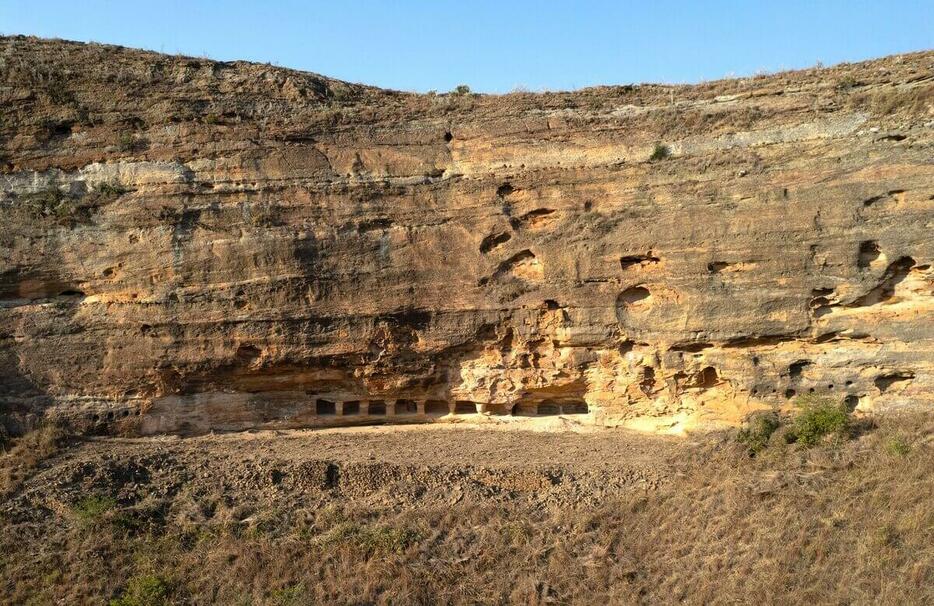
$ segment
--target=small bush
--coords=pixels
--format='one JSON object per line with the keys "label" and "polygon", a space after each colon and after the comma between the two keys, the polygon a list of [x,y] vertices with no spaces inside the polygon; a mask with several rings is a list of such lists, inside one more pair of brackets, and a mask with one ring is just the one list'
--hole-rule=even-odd
{"label": "small bush", "polygon": [[757,454],[763,450],[767,445],[772,435],[782,424],[777,413],[767,413],[754,416],[749,421],[745,427],[740,430],[737,436],[737,440],[742,444],[747,447],[751,455]]}
{"label": "small bush", "polygon": [[50,187],[41,191],[19,196],[10,208],[10,212],[16,216],[22,221],[49,222],[64,226],[73,226],[79,223],[88,223],[91,218],[92,205],[86,200],[79,196],[63,192],[56,187]]}
{"label": "small bush", "polygon": [[73,94],[67,87],[64,81],[60,76],[54,75],[49,80],[46,85],[46,92],[49,98],[54,104],[61,105],[69,105],[75,102]]}
{"label": "small bush", "polygon": [[166,604],[170,586],[161,577],[153,575],[134,576],[128,581],[126,589],[122,596],[110,601],[110,606],[162,606]]}
{"label": "small bush", "polygon": [[352,88],[344,86],[335,85],[328,88],[328,94],[331,100],[337,102],[342,102],[351,100],[354,96],[354,92]]}
{"label": "small bush", "polygon": [[73,508],[73,512],[83,525],[88,526],[98,522],[107,513],[116,507],[116,502],[113,498],[105,496],[88,496],[79,501]]}
{"label": "small bush", "polygon": [[470,94],[471,90],[469,86],[462,84],[456,87],[453,92],[457,95],[465,95]]}
{"label": "small bush", "polygon": [[794,419],[793,432],[796,441],[807,446],[817,445],[825,436],[835,434],[842,436],[849,427],[849,416],[845,406],[823,398],[799,398],[797,404],[801,409]]}
{"label": "small bush", "polygon": [[851,75],[846,75],[841,78],[837,83],[837,89],[842,90],[848,90],[859,86],[859,82]]}
{"label": "small bush", "polygon": [[885,443],[885,450],[889,455],[901,457],[905,456],[911,451],[911,445],[902,435],[897,435],[889,438]]}
{"label": "small bush", "polygon": [[99,184],[96,188],[96,192],[100,195],[110,197],[117,197],[129,191],[128,189],[124,187],[118,182],[114,181],[115,182],[104,182]]}
{"label": "small bush", "polygon": [[276,606],[293,606],[307,603],[307,593],[303,584],[298,584],[289,587],[272,591],[270,595],[270,603]]}
{"label": "small bush", "polygon": [[343,523],[335,527],[325,538],[325,543],[336,544],[349,544],[369,555],[380,554],[400,554],[419,539],[418,534],[412,530],[382,526],[378,527],[367,527],[352,523]]}
{"label": "small bush", "polygon": [[247,213],[249,221],[253,226],[260,227],[273,227],[281,224],[280,214],[277,208],[267,204],[261,205],[254,205],[248,208]]}
{"label": "small bush", "polygon": [[654,148],[653,152],[649,159],[651,161],[658,161],[666,159],[670,157],[671,153],[670,148],[666,145],[661,143],[657,143]]}
{"label": "small bush", "polygon": [[135,150],[137,145],[135,136],[131,133],[127,132],[123,132],[119,135],[118,142],[118,149],[122,152],[130,152]]}

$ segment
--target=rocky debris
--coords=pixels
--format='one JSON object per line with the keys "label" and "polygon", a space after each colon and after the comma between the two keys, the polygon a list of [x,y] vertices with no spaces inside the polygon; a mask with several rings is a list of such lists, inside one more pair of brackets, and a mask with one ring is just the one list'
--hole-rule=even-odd
{"label": "rocky debris", "polygon": [[385,428],[344,429],[330,432],[287,431],[196,437],[182,440],[124,439],[101,438],[88,440],[53,459],[4,503],[0,516],[16,524],[63,516],[89,495],[105,495],[124,508],[160,509],[160,516],[184,522],[193,515],[225,521],[239,507],[249,504],[254,510],[282,506],[282,502],[325,503],[340,501],[363,507],[400,509],[452,505],[463,500],[488,503],[524,503],[538,506],[594,504],[620,492],[653,490],[670,480],[666,458],[675,458],[684,447],[669,439],[644,437],[624,430],[606,430],[585,436],[571,433],[503,431],[438,427],[396,431]]}

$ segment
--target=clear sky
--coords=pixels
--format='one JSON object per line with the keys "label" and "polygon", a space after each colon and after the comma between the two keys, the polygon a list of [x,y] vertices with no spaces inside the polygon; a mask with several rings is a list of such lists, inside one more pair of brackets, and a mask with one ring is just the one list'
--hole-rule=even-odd
{"label": "clear sky", "polygon": [[456,0],[339,0],[319,1],[279,0],[0,0],[0,32],[116,44],[225,60],[246,59],[311,71],[340,79],[405,90],[449,90],[462,83],[479,92],[506,92],[519,86],[532,90],[572,89],[590,85],[648,82],[687,82],[810,66],[820,61],[826,65],[934,47],[934,0],[752,0],[640,1]]}

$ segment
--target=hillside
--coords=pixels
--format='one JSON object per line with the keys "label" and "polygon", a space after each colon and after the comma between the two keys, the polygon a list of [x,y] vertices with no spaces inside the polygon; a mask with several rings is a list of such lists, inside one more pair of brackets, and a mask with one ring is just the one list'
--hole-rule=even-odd
{"label": "hillside", "polygon": [[96,45],[11,37],[0,39],[3,174],[0,246],[0,394],[10,430],[43,413],[98,431],[114,431],[119,420],[145,432],[313,426],[432,419],[449,412],[502,414],[587,413],[594,423],[669,432],[736,422],[753,409],[781,406],[802,393],[825,394],[863,411],[929,405],[934,401],[932,295],[934,54],[926,52],[849,65],[686,86],[633,85],[557,93],[415,95],[364,87],[266,65],[220,62]]}
{"label": "hillside", "polygon": [[278,67],[25,37],[0,39],[0,604],[108,604],[112,606],[370,604],[934,604],[934,268],[934,50],[846,65],[681,86],[647,84],[494,96],[459,92],[425,95],[383,90]]}

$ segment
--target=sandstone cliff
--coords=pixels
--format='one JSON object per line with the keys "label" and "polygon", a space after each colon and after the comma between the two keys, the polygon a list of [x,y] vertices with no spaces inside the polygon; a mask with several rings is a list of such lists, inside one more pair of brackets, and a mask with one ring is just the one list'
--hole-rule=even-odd
{"label": "sandstone cliff", "polygon": [[863,410],[934,405],[934,51],[856,64],[686,86],[639,85],[547,94],[420,95],[375,89],[265,65],[177,57],[107,46],[0,37],[0,412],[9,429],[42,415],[65,417],[88,429],[113,430],[122,423],[147,432],[428,420],[450,413],[575,414],[588,421],[670,431],[735,421],[756,408],[783,406],[801,394],[819,393]]}

